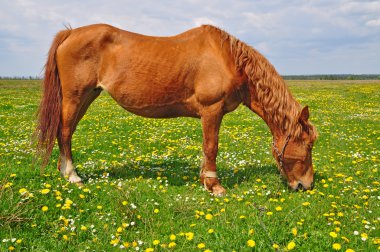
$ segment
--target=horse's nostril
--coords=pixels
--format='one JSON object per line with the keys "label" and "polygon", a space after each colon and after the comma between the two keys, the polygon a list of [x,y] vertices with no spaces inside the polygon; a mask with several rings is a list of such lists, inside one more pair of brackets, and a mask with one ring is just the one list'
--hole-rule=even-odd
{"label": "horse's nostril", "polygon": [[304,188],[302,184],[300,182],[297,187],[297,191],[302,190],[304,190]]}

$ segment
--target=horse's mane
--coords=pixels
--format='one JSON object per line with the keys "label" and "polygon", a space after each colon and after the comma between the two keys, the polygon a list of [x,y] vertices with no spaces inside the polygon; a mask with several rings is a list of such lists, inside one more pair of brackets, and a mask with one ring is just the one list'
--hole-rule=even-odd
{"label": "horse's mane", "polygon": [[[253,48],[226,32],[216,27],[204,24],[203,28],[219,34],[222,46],[227,44],[230,48],[230,52],[235,62],[237,70],[243,72],[247,75],[249,82],[255,93],[253,94],[257,103],[262,105],[264,116],[263,120],[271,122],[276,125],[281,130],[283,134],[290,135],[295,139],[299,139],[305,126],[302,126],[298,121],[298,117],[301,111],[301,106],[293,97],[284,81],[271,64],[263,55]],[[315,136],[315,131],[313,126],[308,122],[306,126],[310,134]]]}

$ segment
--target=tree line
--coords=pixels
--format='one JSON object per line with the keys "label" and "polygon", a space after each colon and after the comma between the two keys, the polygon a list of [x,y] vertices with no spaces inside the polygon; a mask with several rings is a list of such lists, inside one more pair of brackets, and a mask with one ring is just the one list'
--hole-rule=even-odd
{"label": "tree line", "polygon": [[39,76],[0,76],[0,80],[41,80],[41,77]]}
{"label": "tree line", "polygon": [[320,75],[286,75],[282,76],[284,79],[289,80],[380,80],[380,74],[332,74],[326,75],[322,74]]}

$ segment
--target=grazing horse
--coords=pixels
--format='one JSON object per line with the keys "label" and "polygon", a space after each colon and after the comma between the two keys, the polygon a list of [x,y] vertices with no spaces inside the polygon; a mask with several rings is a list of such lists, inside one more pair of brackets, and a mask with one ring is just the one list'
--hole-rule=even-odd
{"label": "grazing horse", "polygon": [[128,111],[141,116],[153,118],[191,117],[200,118],[203,132],[203,159],[200,176],[201,183],[215,195],[225,194],[225,189],[221,186],[216,173],[216,158],[218,150],[218,133],[223,116],[243,104],[263,119],[267,124],[273,136],[272,152],[280,172],[287,180],[292,189],[309,189],[313,187],[312,147],[317,135],[315,128],[309,121],[309,112],[307,106],[303,108],[292,96],[284,81],[264,56],[254,49],[219,28],[207,25],[192,29],[178,35],[169,37],[156,37],[142,35],[126,31],[105,24],[98,24],[61,31],[56,35],[48,54],[43,85],[43,95],[38,114],[38,124],[36,129],[37,145],[44,166],[48,161],[57,138],[60,152],[58,168],[63,176],[67,177],[70,182],[81,183],[81,179],[77,174],[72,162],[71,140],[77,125],[90,105],[104,89],[121,106]]}

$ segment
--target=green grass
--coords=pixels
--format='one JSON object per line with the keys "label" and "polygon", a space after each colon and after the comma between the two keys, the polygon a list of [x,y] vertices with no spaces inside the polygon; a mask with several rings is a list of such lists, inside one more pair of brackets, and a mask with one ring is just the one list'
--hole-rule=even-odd
{"label": "green grass", "polygon": [[[61,178],[56,168],[58,150],[54,149],[52,160],[42,175],[38,167],[33,167],[33,150],[30,145],[40,93],[38,81],[8,81],[0,80],[0,251],[12,250],[21,251],[118,251],[124,246],[126,250],[153,251],[204,251],[208,249],[214,251],[275,251],[273,245],[283,252],[294,242],[294,251],[332,251],[335,243],[341,250],[376,251],[380,246],[379,224],[380,220],[379,175],[380,137],[380,81],[291,81],[289,85],[294,95],[301,103],[310,107],[312,121],[320,132],[313,153],[316,174],[315,189],[307,192],[291,192],[280,177],[270,152],[271,136],[265,122],[242,106],[224,118],[220,136],[220,149],[218,159],[219,175],[228,192],[225,197],[215,198],[204,191],[198,181],[199,168],[201,160],[201,129],[199,120],[188,118],[157,120],[141,118],[124,111],[106,94],[102,94],[93,104],[79,125],[73,139],[74,160],[80,175],[85,179],[85,186],[81,189]],[[247,243],[250,239],[256,243],[252,249]]]}

